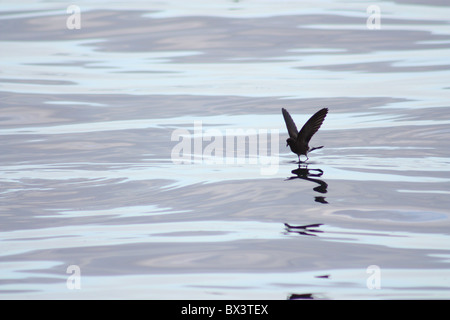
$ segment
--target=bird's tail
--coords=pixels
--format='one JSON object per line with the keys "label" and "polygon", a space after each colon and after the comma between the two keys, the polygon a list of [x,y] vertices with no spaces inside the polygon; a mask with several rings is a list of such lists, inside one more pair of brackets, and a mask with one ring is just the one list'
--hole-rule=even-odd
{"label": "bird's tail", "polygon": [[308,152],[310,152],[314,150],[323,148],[325,146],[321,146],[319,147],[315,147],[311,148]]}

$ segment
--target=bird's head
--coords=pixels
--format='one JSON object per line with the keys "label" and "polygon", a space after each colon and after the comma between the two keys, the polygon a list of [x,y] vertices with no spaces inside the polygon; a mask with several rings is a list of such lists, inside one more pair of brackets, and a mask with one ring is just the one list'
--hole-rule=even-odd
{"label": "bird's head", "polygon": [[288,146],[292,146],[295,145],[295,140],[293,138],[289,138],[285,141],[287,142],[286,147]]}

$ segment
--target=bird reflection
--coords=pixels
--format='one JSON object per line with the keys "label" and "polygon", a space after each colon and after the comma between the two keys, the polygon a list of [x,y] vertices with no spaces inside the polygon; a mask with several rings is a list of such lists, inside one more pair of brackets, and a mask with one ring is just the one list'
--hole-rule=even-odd
{"label": "bird reflection", "polygon": [[292,293],[287,296],[287,300],[321,300],[328,299],[325,295],[318,293]]}
{"label": "bird reflection", "polygon": [[[300,179],[314,182],[319,185],[312,189],[319,193],[323,194],[327,193],[328,184],[324,181],[320,179],[317,179],[317,177],[321,177],[323,174],[323,170],[319,169],[308,169],[308,165],[301,165],[301,163],[297,169],[290,171],[297,176],[288,177],[286,180]],[[315,201],[320,203],[327,204],[328,202],[326,201],[324,196],[316,196]]]}
{"label": "bird reflection", "polygon": [[287,300],[311,300],[316,299],[314,295],[310,293],[307,293],[303,294],[290,294],[287,298]]}
{"label": "bird reflection", "polygon": [[324,232],[315,228],[319,228],[322,224],[313,224],[296,226],[290,225],[286,223],[284,223],[286,231],[289,233],[297,233],[301,235],[315,236],[317,235],[313,233],[321,233]]}

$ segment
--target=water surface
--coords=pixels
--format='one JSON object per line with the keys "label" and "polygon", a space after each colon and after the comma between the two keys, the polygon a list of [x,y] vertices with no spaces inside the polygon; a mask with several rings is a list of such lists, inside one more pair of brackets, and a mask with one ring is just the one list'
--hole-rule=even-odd
{"label": "water surface", "polygon": [[[450,8],[441,2],[399,1],[381,3],[381,29],[367,29],[367,2],[323,1],[316,8],[298,1],[277,2],[217,1],[207,2],[117,2],[98,4],[80,1],[81,29],[68,30],[66,3],[41,1],[34,4],[3,3],[0,13],[0,137],[1,141],[0,172],[0,297],[4,299],[282,299],[306,298],[325,299],[450,299],[450,197],[450,81]],[[241,130],[258,134],[265,129],[277,142],[266,158],[258,154],[253,163],[248,156],[210,159],[204,153],[211,140],[204,140],[208,132],[217,132],[225,142],[228,131]],[[307,166],[295,163],[297,157],[284,147],[287,134],[280,108],[288,109],[299,127],[322,106],[331,111],[310,144],[325,147],[311,153]],[[189,163],[175,163],[172,156],[175,130],[185,130],[200,143],[200,154],[193,148]],[[71,289],[67,282],[71,264],[81,270],[80,287]],[[371,288],[373,265],[380,271],[379,285]],[[273,170],[263,175],[261,169],[271,165]]]}

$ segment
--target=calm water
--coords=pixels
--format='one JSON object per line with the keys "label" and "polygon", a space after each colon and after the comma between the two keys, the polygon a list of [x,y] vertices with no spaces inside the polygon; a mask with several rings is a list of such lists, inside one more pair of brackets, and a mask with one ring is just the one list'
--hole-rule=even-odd
{"label": "calm water", "polygon": [[[81,10],[80,29],[68,29],[77,24],[76,13],[67,12],[67,2],[38,2],[26,4],[2,2],[0,10],[0,223],[0,299],[142,298],[147,299],[283,299],[295,298],[346,299],[450,298],[450,23],[450,8],[441,1],[403,0],[379,3],[381,29],[368,28],[367,1],[321,1],[319,8],[300,1],[214,1],[104,2],[76,1]],[[311,145],[326,147],[311,153],[307,166],[295,164],[296,156],[285,147],[286,131],[280,107],[288,109],[299,127],[322,106],[331,110],[319,132],[312,138]],[[259,140],[267,132],[269,152],[251,157],[249,151],[255,134]],[[226,155],[229,132],[242,132],[247,144]],[[185,162],[174,161],[173,151],[184,140],[192,143]],[[215,145],[218,158],[206,152]]]}

